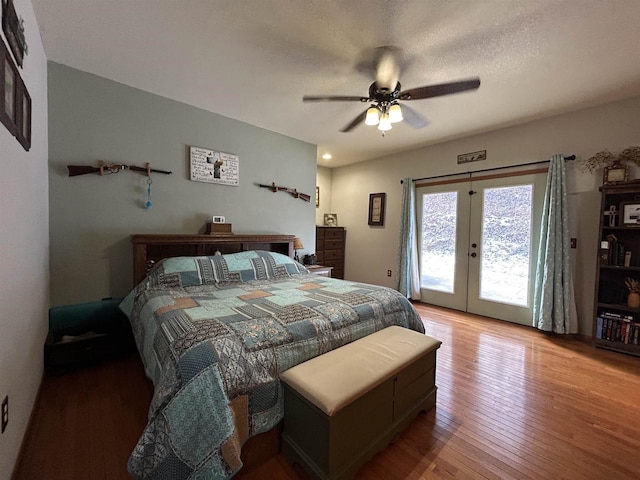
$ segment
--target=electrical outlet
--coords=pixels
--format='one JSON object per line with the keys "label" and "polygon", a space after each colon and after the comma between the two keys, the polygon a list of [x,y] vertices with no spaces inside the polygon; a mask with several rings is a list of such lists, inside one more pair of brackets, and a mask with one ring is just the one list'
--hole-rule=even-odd
{"label": "electrical outlet", "polygon": [[8,396],[5,396],[4,400],[2,401],[1,410],[1,433],[4,433],[8,424],[9,419],[9,415]]}
{"label": "electrical outlet", "polygon": [[390,277],[392,276],[392,270],[387,270],[387,276]]}

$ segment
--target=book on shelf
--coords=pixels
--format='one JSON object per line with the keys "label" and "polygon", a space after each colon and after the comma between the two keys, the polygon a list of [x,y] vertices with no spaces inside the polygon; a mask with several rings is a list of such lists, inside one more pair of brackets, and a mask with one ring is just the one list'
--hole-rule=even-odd
{"label": "book on shelf", "polygon": [[614,240],[610,242],[609,247],[609,256],[608,261],[609,265],[617,265],[618,261],[618,242]]}
{"label": "book on shelf", "polygon": [[640,325],[634,321],[633,315],[617,312],[605,310],[601,310],[596,320],[596,339],[601,339],[609,341],[628,343],[633,340],[634,336],[632,332],[633,327]]}
{"label": "book on shelf", "polygon": [[597,324],[596,325],[596,339],[602,339],[603,319],[600,315],[596,319]]}
{"label": "book on shelf", "polygon": [[599,261],[600,265],[609,265],[609,243],[606,239],[601,242],[599,253]]}
{"label": "book on shelf", "polygon": [[619,242],[618,243],[618,252],[617,261],[616,265],[621,266],[625,265],[624,264],[625,258],[625,248],[623,244]]}

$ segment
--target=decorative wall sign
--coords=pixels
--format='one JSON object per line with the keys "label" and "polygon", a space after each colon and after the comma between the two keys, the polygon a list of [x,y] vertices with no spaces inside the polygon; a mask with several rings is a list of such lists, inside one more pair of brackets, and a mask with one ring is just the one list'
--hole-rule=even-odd
{"label": "decorative wall sign", "polygon": [[457,163],[460,164],[478,161],[486,160],[486,150],[479,151],[468,153],[462,154],[457,156]]}
{"label": "decorative wall sign", "polygon": [[239,158],[237,155],[216,151],[209,149],[192,146],[190,148],[190,180],[195,181],[235,186],[239,186]]}
{"label": "decorative wall sign", "polygon": [[0,122],[7,128],[10,133],[16,137],[25,150],[29,151],[31,144],[31,99],[24,83],[22,80],[9,51],[2,40],[0,38]]}
{"label": "decorative wall sign", "polygon": [[384,226],[385,199],[386,195],[385,193],[377,193],[375,194],[370,194],[369,208],[368,225],[373,226]]}
{"label": "decorative wall sign", "polygon": [[23,66],[23,60],[24,56],[28,51],[24,33],[24,23],[22,19],[18,17],[12,0],[2,0],[2,27],[10,47],[14,55],[17,64],[21,67]]}

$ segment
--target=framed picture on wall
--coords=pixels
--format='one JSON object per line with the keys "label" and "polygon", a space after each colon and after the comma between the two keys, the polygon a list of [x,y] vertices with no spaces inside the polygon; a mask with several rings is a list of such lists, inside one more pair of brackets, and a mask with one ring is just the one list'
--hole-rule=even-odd
{"label": "framed picture on wall", "polygon": [[385,199],[386,195],[385,193],[376,193],[374,194],[370,194],[369,207],[368,225],[373,226],[384,226]]}
{"label": "framed picture on wall", "polygon": [[4,126],[8,129],[11,134],[15,136],[17,129],[16,94],[18,74],[17,70],[13,63],[10,53],[1,38],[0,41],[0,120]]}
{"label": "framed picture on wall", "polygon": [[19,18],[16,12],[13,0],[2,0],[2,29],[5,34],[10,47],[15,57],[17,64],[22,68],[24,56],[27,52],[27,45],[25,39],[23,22],[21,18]]}
{"label": "framed picture on wall", "polygon": [[14,63],[10,53],[4,43],[0,38],[0,121],[12,135],[16,137],[25,150],[29,151],[31,144],[31,98],[21,77]]}
{"label": "framed picture on wall", "polygon": [[32,121],[31,116],[31,98],[22,79],[19,76],[16,91],[16,138],[26,151],[30,151],[31,141],[31,125]]}

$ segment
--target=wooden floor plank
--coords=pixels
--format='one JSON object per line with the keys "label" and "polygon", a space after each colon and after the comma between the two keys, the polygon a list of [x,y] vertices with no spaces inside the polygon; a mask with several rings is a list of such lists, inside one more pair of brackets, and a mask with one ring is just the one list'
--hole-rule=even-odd
{"label": "wooden floor plank", "polygon": [[[421,416],[389,447],[376,455],[358,473],[357,478],[369,480],[432,479],[538,479],[542,478],[591,479],[640,479],[640,378],[640,358],[592,348],[589,343],[574,338],[546,334],[531,328],[416,303],[428,334],[442,340],[437,366],[438,401],[435,409]],[[27,437],[21,463],[16,468],[14,480],[128,479],[126,461],[145,425],[152,389],[137,356],[132,357],[45,379]],[[244,480],[295,480],[307,477],[278,454],[256,469],[239,476]]]}

